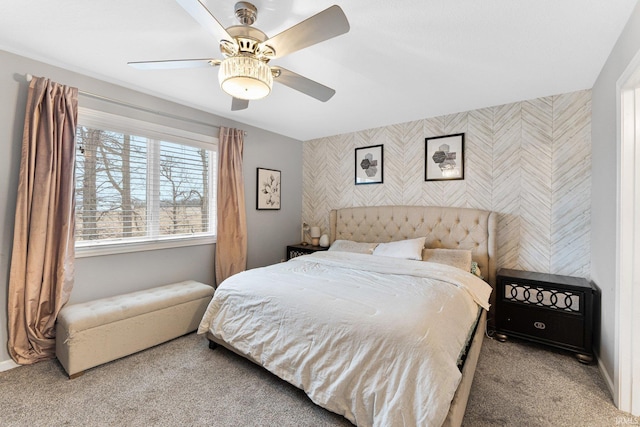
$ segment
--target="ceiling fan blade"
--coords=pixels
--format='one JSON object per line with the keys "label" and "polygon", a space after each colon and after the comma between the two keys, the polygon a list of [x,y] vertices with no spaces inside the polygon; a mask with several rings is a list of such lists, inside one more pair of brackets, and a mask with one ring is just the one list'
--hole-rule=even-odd
{"label": "ceiling fan blade", "polygon": [[220,65],[221,61],[217,59],[207,58],[205,59],[195,59],[173,60],[147,61],[128,62],[129,66],[139,69],[149,70],[154,69],[170,69],[193,68],[202,68]]}
{"label": "ceiling fan blade", "polygon": [[247,109],[250,101],[236,98],[232,98],[232,105],[231,110],[233,111],[237,111]]}
{"label": "ceiling fan blade", "polygon": [[235,40],[226,30],[209,10],[204,5],[200,0],[176,0],[185,10],[190,15],[203,27],[215,37],[217,41],[226,40],[234,44],[236,44]]}
{"label": "ceiling fan blade", "polygon": [[273,80],[291,88],[324,102],[328,101],[335,93],[335,90],[286,69],[279,67],[273,67],[272,69],[279,70],[279,75]]}
{"label": "ceiling fan blade", "polygon": [[339,6],[335,5],[315,15],[276,35],[263,43],[272,47],[275,51],[275,58],[279,58],[299,50],[348,32],[350,28],[349,23],[343,11]]}

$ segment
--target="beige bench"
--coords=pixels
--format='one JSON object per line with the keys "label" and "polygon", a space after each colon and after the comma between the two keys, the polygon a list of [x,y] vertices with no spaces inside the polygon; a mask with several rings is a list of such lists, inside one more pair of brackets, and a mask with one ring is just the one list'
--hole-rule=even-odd
{"label": "beige bench", "polygon": [[178,283],[126,294],[63,307],[58,315],[56,334],[56,355],[71,379],[83,374],[85,370],[137,352],[196,330],[214,291],[213,287],[194,281],[186,281]]}

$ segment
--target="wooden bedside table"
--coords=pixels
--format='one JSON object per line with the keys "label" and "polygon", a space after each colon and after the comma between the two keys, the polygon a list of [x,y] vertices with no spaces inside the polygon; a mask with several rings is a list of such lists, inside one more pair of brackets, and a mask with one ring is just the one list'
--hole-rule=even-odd
{"label": "wooden bedside table", "polygon": [[317,251],[324,251],[328,249],[328,247],[315,246],[310,244],[305,245],[299,244],[291,245],[287,246],[286,253],[287,260],[303,255],[310,254]]}
{"label": "wooden bedside table", "polygon": [[496,338],[501,341],[505,341],[509,335],[576,352],[578,361],[589,364],[593,359],[592,341],[594,312],[595,314],[598,291],[587,279],[574,277],[505,269],[500,269],[497,274],[496,325]]}

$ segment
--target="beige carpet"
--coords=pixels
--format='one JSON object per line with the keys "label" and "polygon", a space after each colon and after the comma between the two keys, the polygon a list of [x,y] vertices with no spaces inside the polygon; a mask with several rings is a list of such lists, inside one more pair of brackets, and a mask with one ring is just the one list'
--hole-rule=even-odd
{"label": "beige carpet", "polygon": [[[514,339],[504,343],[485,338],[474,380],[464,422],[465,426],[525,426],[529,427],[542,426],[583,426],[606,427],[620,425],[631,416],[616,409],[606,385],[596,364],[586,365],[579,363],[572,353]],[[640,417],[635,421],[640,425]]]}
{"label": "beige carpet", "polygon": [[[352,425],[343,418],[315,406],[302,392],[247,361],[221,348],[211,352],[204,337],[191,334],[154,348],[91,370],[78,379],[68,380],[58,361],[49,361],[0,373],[0,426],[6,426],[343,426]],[[581,365],[568,354],[549,351],[538,346],[520,342],[501,343],[486,339],[481,355],[464,426],[616,426],[625,414],[617,411],[613,405],[596,366]]]}

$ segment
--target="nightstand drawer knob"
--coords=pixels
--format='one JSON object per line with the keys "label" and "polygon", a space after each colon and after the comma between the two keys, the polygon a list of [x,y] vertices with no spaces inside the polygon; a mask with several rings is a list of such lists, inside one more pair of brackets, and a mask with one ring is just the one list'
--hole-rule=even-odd
{"label": "nightstand drawer knob", "polygon": [[541,330],[544,330],[546,327],[545,323],[537,321],[538,322],[534,322],[534,327]]}

